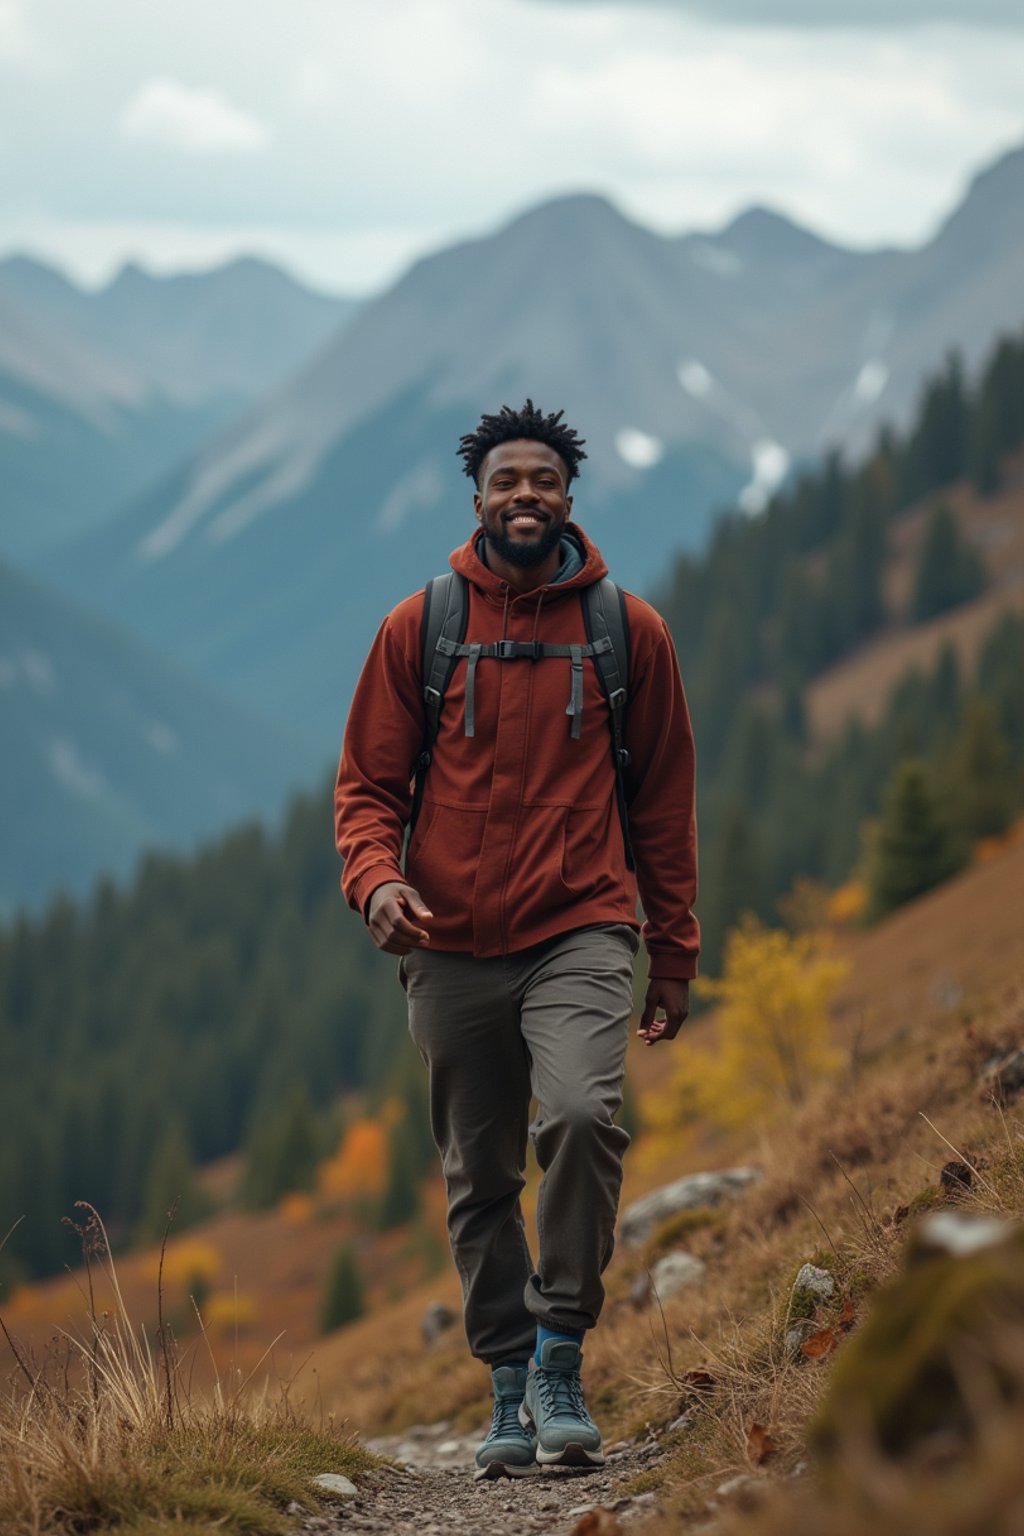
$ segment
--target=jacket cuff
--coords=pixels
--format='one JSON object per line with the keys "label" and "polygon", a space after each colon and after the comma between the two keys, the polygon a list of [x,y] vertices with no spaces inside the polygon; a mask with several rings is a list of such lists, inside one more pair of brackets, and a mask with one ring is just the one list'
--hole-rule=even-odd
{"label": "jacket cuff", "polygon": [[405,883],[405,876],[401,870],[392,865],[379,864],[371,867],[360,876],[352,889],[350,900],[351,906],[360,912],[365,921],[370,900],[375,890],[386,883],[397,882]]}
{"label": "jacket cuff", "polygon": [[648,950],[649,964],[648,971],[649,979],[693,980],[698,974],[698,956],[694,954],[687,954],[678,950],[661,951],[657,950],[652,952]]}

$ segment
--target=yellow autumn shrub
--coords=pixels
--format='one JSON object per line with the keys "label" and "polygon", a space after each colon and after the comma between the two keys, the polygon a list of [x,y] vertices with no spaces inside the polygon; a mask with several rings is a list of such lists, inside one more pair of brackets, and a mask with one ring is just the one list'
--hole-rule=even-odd
{"label": "yellow autumn shrub", "polygon": [[705,1117],[724,1127],[741,1124],[777,1109],[801,1104],[814,1080],[837,1068],[840,1058],[828,1038],[829,1008],[849,964],[834,953],[829,936],[822,932],[791,933],[766,928],[748,914],[726,939],[722,978],[696,983],[702,994],[718,1000],[718,1047],[711,1051],[680,1049],[665,1088],[647,1096],[642,1108],[652,1159],[679,1145],[679,1137]]}

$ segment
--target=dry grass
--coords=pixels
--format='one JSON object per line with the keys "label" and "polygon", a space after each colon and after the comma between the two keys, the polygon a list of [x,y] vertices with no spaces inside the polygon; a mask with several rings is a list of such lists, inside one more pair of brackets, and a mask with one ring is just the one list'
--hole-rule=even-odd
{"label": "dry grass", "polygon": [[[81,1233],[86,1261],[85,1323],[81,1332],[61,1331],[40,1363],[3,1327],[13,1364],[0,1403],[0,1528],[6,1536],[51,1536],[115,1530],[125,1536],[148,1536],[172,1530],[182,1536],[212,1536],[213,1531],[249,1536],[278,1536],[294,1528],[283,1512],[293,1499],[313,1508],[317,1501],[310,1488],[310,1477],[327,1470],[358,1476],[374,1463],[328,1420],[317,1429],[302,1421],[289,1403],[290,1383],[255,1390],[252,1377],[218,1378],[212,1394],[194,1396],[188,1381],[189,1356],[180,1354],[162,1322],[154,1347],[143,1330],[134,1328],[122,1298],[102,1223],[88,1205]],[[96,1309],[94,1279],[102,1277],[116,1298],[110,1312]]]}

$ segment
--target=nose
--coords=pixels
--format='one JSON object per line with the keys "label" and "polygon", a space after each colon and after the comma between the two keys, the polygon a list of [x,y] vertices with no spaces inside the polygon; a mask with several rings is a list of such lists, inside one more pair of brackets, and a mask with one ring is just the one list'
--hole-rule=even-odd
{"label": "nose", "polygon": [[540,499],[537,491],[529,480],[523,479],[516,488],[515,497],[515,501],[520,504],[529,503],[537,503]]}

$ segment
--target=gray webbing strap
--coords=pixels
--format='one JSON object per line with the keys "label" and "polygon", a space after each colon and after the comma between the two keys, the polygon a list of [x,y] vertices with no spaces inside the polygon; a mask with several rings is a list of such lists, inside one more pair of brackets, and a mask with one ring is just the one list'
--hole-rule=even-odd
{"label": "gray webbing strap", "polygon": [[[612,650],[613,641],[607,634],[585,644],[503,640],[486,644],[457,642],[442,634],[437,638],[435,666],[440,669],[444,657],[448,666],[458,657],[468,658],[464,718],[464,734],[469,738],[475,736],[475,687],[477,666],[481,658],[502,660],[568,658],[571,662],[571,686],[570,699],[565,712],[571,719],[571,738],[580,739],[583,704],[583,659],[589,657],[606,657]],[[427,689],[427,705],[431,707],[430,693]]]}
{"label": "gray webbing strap", "polygon": [[581,732],[581,720],[583,704],[583,657],[585,649],[592,656],[594,648],[573,644],[570,648],[571,660],[571,697],[565,713],[572,718],[571,735],[573,739],[579,739]]}
{"label": "gray webbing strap", "polygon": [[473,737],[475,733],[475,685],[476,671],[483,649],[482,644],[474,643],[463,648],[468,657],[464,714],[466,737]]}

